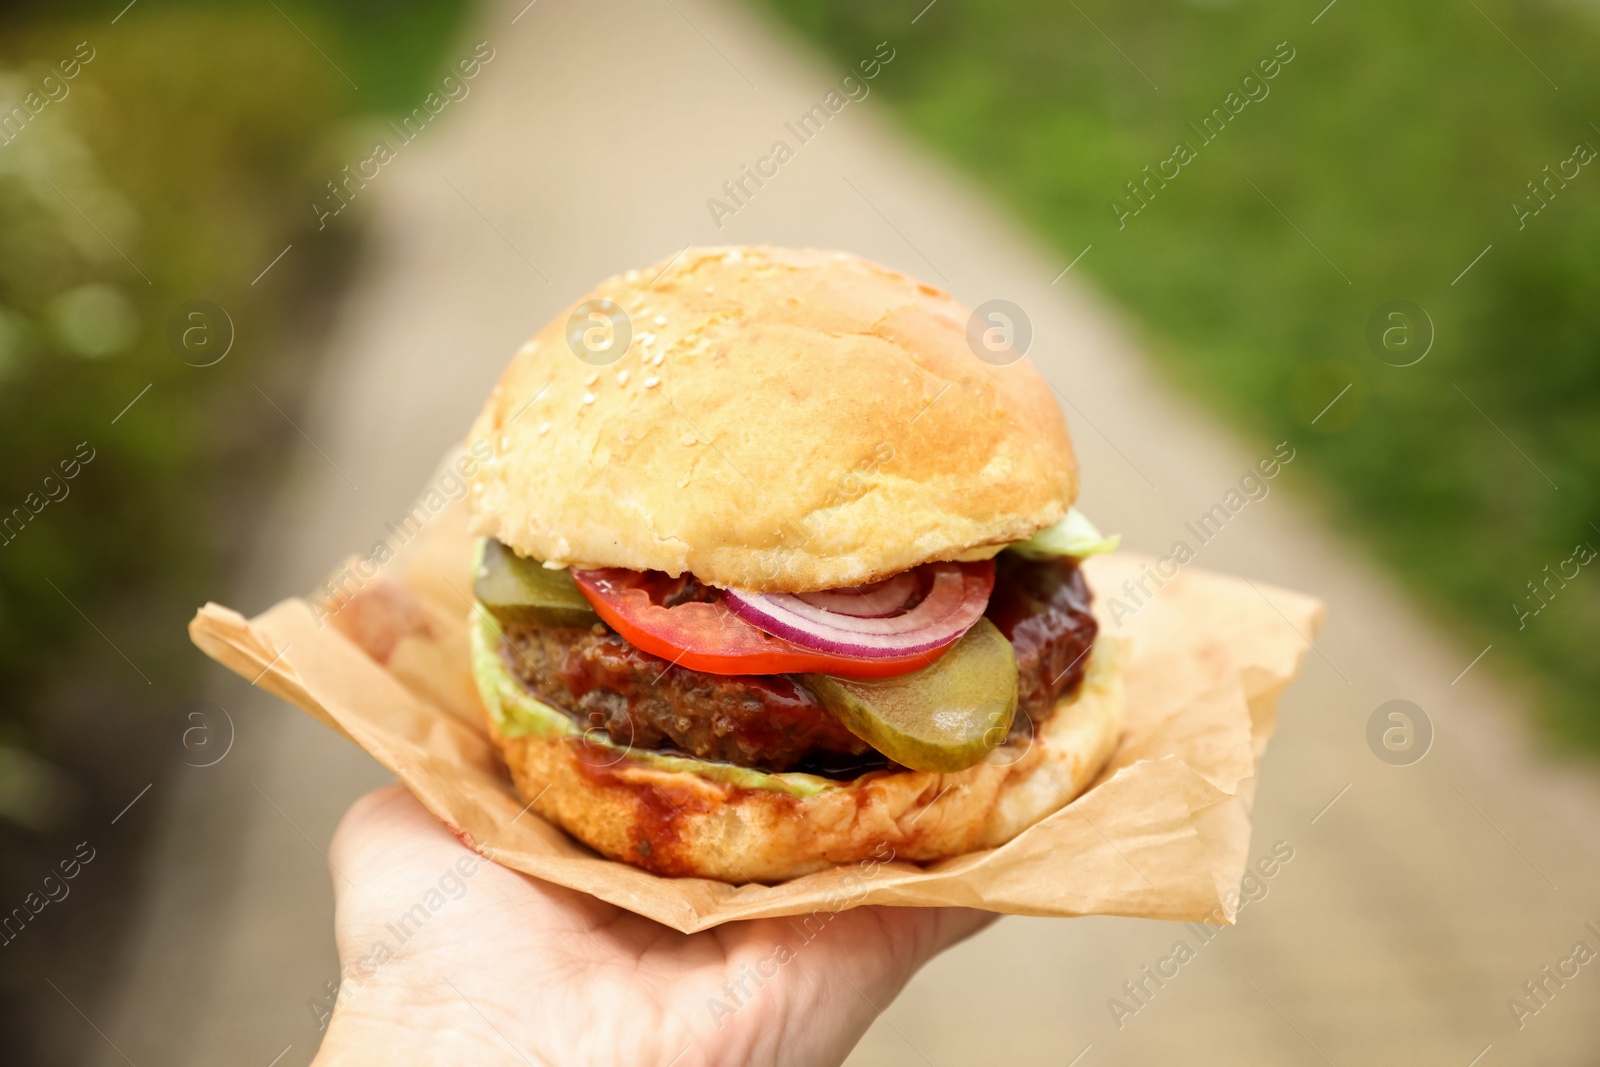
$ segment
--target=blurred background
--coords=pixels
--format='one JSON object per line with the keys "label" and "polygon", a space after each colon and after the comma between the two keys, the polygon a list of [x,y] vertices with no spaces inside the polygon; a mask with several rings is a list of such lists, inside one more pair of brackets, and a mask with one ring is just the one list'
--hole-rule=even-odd
{"label": "blurred background", "polygon": [[[107,3],[9,3],[0,14],[0,848],[0,911],[28,908],[0,945],[8,1063],[309,1063],[335,962],[322,848],[348,801],[386,777],[364,754],[205,662],[183,628],[207,599],[253,612],[311,585],[400,513],[469,420],[514,346],[607,274],[667,259],[689,243],[773,242],[847,247],[949,288],[968,305],[1004,296],[1032,317],[1035,360],[1062,392],[1085,472],[1085,509],[1134,548],[1158,554],[1279,441],[1297,458],[1201,563],[1306,590],[1330,601],[1330,627],[1289,698],[1263,773],[1253,854],[1288,839],[1303,857],[1181,985],[1120,1026],[1106,1003],[1175,937],[1165,923],[1010,919],[928,970],[864,1041],[852,1063],[1149,1062],[1590,1063],[1600,1049],[1600,978],[1584,972],[1530,1019],[1509,1003],[1600,920],[1600,651],[1600,295],[1600,9],[1566,0],[1046,2],[759,0],[327,0],[119,0]],[[1409,764],[1368,745],[1368,717],[1393,698],[1415,702],[1434,744]],[[737,198],[724,187],[782,139],[796,150],[777,178]],[[68,895],[33,910],[44,876],[76,855]],[[804,140],[788,126],[832,93],[825,130]]]}

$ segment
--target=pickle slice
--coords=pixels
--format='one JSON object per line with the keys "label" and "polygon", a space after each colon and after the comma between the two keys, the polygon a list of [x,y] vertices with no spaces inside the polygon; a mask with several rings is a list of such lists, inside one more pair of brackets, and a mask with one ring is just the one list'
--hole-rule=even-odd
{"label": "pickle slice", "polygon": [[601,620],[576,585],[568,569],[546,569],[539,561],[522,557],[495,539],[487,537],[480,542],[479,559],[474,571],[474,596],[497,620],[506,625],[534,624],[551,627],[587,627]]}
{"label": "pickle slice", "polygon": [[806,683],[851,732],[899,764],[915,770],[948,773],[971,767],[1005,741],[1018,705],[1017,664],[1011,644],[987,618],[982,618],[933,665],[903,676],[881,679],[853,679],[817,674],[804,675]]}

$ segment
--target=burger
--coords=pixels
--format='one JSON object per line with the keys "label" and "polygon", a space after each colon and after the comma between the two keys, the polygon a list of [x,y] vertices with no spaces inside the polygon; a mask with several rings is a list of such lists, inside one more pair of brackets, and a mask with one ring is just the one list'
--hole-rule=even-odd
{"label": "burger", "polygon": [[662,875],[769,883],[868,858],[928,862],[1001,845],[1063,806],[1092,782],[1116,747],[1123,703],[1114,643],[1099,634],[1081,559],[1112,547],[1074,507],[1079,479],[1066,425],[1046,383],[1025,359],[996,358],[949,294],[847,253],[762,247],[689,249],[669,262],[612,278],[522,346],[490,395],[471,437],[490,446],[470,486],[472,532],[478,537],[472,625],[473,671],[494,741],[529,808],[600,853]]}

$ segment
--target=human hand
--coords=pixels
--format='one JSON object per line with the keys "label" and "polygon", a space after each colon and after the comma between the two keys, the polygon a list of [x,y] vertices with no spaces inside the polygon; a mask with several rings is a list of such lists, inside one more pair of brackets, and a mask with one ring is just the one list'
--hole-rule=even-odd
{"label": "human hand", "polygon": [[687,936],[603,901],[499,867],[466,848],[401,786],[389,786],[358,800],[342,821],[330,849],[337,899],[336,937],[344,980],[316,1064],[451,1064],[808,1065],[841,1063],[878,1014],[928,959],[986,926],[995,916],[960,908],[861,907],[837,914],[808,942],[787,919],[731,923]]}

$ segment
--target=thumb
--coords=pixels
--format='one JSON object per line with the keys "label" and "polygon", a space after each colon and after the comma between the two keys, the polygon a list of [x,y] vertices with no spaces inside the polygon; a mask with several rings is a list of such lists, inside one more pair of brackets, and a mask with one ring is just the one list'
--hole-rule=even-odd
{"label": "thumb", "polygon": [[329,849],[330,872],[335,890],[335,932],[341,958],[348,962],[351,954],[380,935],[384,924],[465,861],[477,864],[488,863],[463,845],[402,786],[390,785],[363,796],[348,810],[336,830]]}

